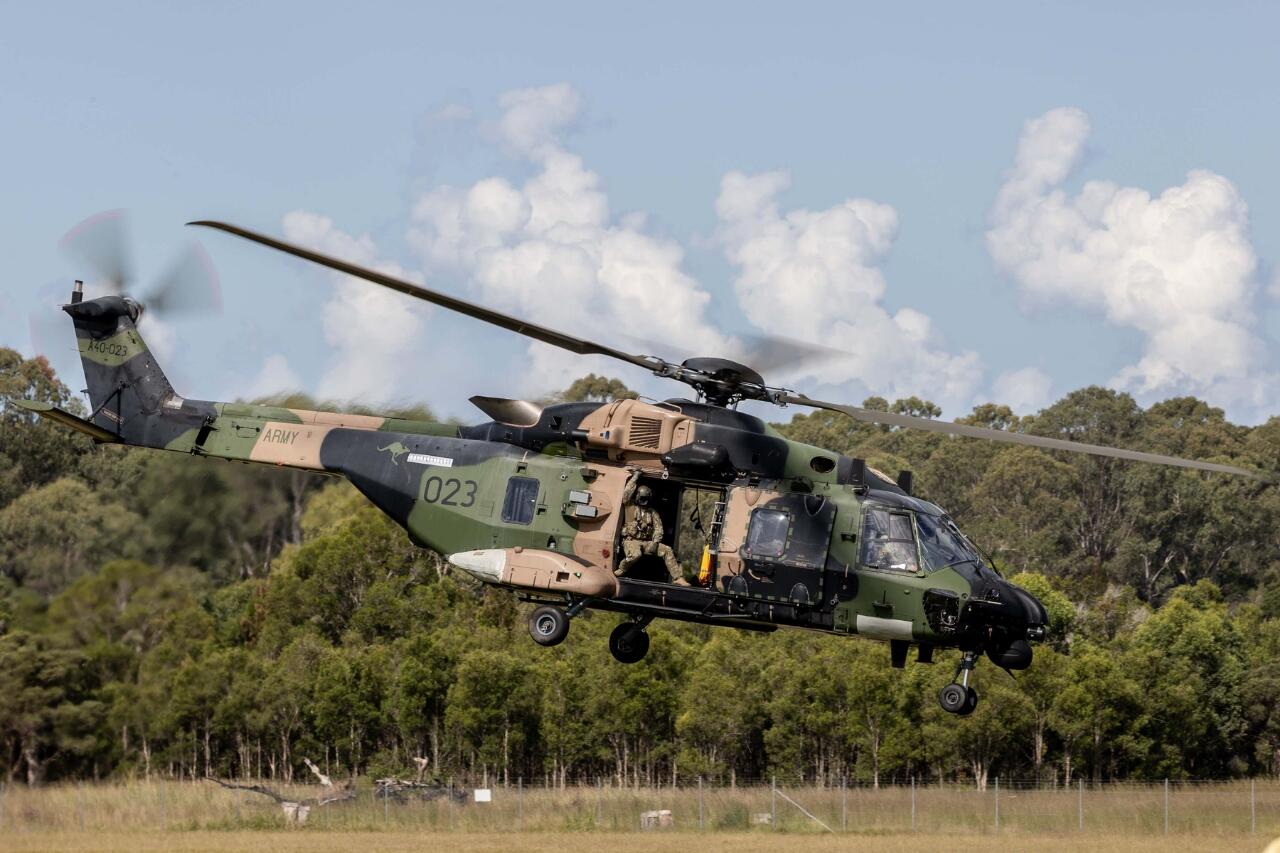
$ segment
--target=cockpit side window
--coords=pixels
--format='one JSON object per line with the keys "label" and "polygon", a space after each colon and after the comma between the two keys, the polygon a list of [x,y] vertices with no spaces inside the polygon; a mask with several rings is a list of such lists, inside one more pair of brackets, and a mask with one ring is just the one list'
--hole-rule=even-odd
{"label": "cockpit side window", "polygon": [[878,507],[871,507],[864,511],[862,562],[867,567],[899,571],[916,572],[919,568],[919,557],[911,513]]}

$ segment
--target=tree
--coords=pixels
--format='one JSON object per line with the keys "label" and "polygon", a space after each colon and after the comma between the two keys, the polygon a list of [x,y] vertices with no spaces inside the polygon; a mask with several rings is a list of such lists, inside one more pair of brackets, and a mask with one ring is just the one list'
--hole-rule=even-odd
{"label": "tree", "polygon": [[141,518],[117,502],[94,493],[82,482],[73,478],[65,478],[26,492],[0,511],[0,571],[31,589],[50,597],[96,566],[113,559],[144,557],[150,549],[150,539]]}
{"label": "tree", "polygon": [[1146,744],[1140,733],[1146,719],[1146,705],[1141,687],[1126,671],[1110,651],[1091,643],[1080,643],[1073,651],[1064,686],[1055,699],[1050,710],[1051,727],[1061,740],[1063,751],[1064,783],[1069,785],[1079,763],[1086,762],[1092,769],[1093,782],[1101,782],[1105,770],[1114,778],[1144,754]]}
{"label": "tree", "polygon": [[597,375],[593,373],[576,380],[566,389],[553,395],[549,402],[603,402],[622,399],[635,399],[639,395],[627,387],[621,380]]}
{"label": "tree", "polygon": [[88,438],[60,427],[12,404],[14,400],[36,400],[48,402],[76,413],[83,413],[79,402],[56,376],[43,356],[27,360],[14,350],[0,347],[0,508],[12,500],[25,488],[47,484],[74,470],[78,458],[93,446]]}

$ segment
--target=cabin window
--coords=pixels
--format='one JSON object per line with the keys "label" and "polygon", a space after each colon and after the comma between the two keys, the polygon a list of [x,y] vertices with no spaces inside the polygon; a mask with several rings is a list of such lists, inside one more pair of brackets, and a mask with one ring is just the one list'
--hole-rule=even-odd
{"label": "cabin window", "polygon": [[777,558],[782,556],[786,547],[791,518],[790,514],[783,511],[764,509],[758,509],[753,513],[748,534],[747,549],[752,557],[761,558]]}
{"label": "cabin window", "polygon": [[502,510],[502,520],[509,523],[524,524],[530,524],[534,515],[536,502],[539,490],[539,481],[533,478],[512,476],[509,480]]}
{"label": "cabin window", "polygon": [[919,560],[913,521],[910,513],[875,507],[866,509],[864,515],[862,561],[864,565],[871,568],[915,572],[919,570]]}

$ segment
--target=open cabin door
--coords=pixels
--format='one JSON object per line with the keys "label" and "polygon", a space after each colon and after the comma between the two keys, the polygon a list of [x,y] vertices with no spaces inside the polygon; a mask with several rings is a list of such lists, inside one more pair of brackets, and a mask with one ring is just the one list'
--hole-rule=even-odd
{"label": "open cabin door", "polygon": [[836,504],[821,495],[770,492],[745,487],[731,487],[728,496],[729,508],[721,540],[722,570],[718,579],[721,589],[730,594],[806,607],[820,608],[824,602],[824,569],[836,512]]}

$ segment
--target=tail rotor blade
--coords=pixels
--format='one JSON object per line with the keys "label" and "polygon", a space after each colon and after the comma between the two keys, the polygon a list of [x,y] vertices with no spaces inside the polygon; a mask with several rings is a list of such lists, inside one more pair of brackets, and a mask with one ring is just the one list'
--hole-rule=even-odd
{"label": "tail rotor blade", "polygon": [[172,263],[155,283],[143,300],[148,310],[164,316],[195,315],[221,313],[222,304],[219,280],[216,271],[208,254],[199,242],[192,242],[180,256]]}
{"label": "tail rotor blade", "polygon": [[98,280],[110,293],[119,294],[126,290],[133,277],[133,270],[129,247],[129,233],[127,211],[117,209],[97,214],[81,222],[65,234],[59,242],[59,247],[76,260],[88,266]]}

